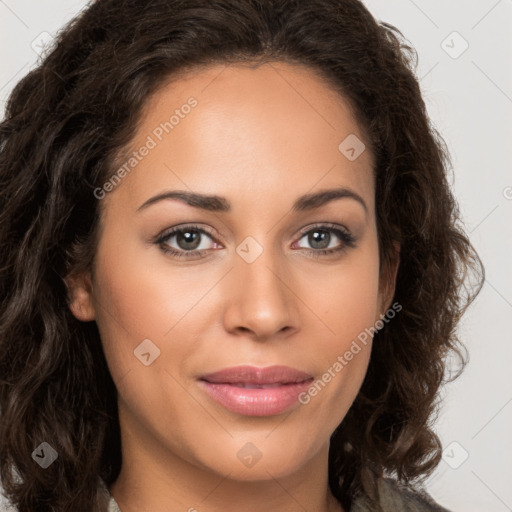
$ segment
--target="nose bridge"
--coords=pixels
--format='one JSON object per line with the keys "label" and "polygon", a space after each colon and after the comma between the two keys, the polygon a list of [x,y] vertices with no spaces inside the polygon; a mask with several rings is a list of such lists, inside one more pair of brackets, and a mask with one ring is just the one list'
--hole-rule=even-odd
{"label": "nose bridge", "polygon": [[254,261],[249,263],[244,260],[237,262],[235,271],[240,277],[241,290],[246,297],[246,291],[250,291],[252,296],[264,302],[275,301],[283,302],[283,300],[287,294],[283,275],[284,267],[275,251],[267,249]]}
{"label": "nose bridge", "polygon": [[291,290],[290,275],[286,270],[283,257],[271,247],[267,237],[267,245],[257,242],[253,237],[248,237],[237,246],[234,267],[229,280],[226,299],[227,303],[225,321],[227,329],[232,330],[239,329],[250,330],[259,337],[267,337],[285,328],[296,327],[298,319]]}

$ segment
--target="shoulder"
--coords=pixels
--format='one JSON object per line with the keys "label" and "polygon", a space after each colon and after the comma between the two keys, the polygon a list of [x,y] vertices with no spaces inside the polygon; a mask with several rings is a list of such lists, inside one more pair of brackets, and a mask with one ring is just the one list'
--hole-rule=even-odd
{"label": "shoulder", "polygon": [[[390,478],[380,478],[378,482],[379,502],[384,512],[450,512],[448,509],[444,508],[434,501],[430,495],[424,490],[415,489]],[[370,512],[368,499],[363,496],[359,496],[354,502],[351,512]]]}

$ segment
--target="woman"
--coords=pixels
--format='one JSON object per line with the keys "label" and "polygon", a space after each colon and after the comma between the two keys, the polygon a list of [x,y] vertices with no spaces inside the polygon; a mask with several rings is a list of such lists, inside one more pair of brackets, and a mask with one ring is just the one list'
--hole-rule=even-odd
{"label": "woman", "polygon": [[[457,205],[447,183],[448,155],[441,137],[431,128],[412,67],[414,53],[391,25],[378,24],[359,1],[155,0],[149,2],[96,0],[59,35],[56,47],[12,92],[0,130],[1,224],[0,474],[6,495],[20,511],[162,510],[335,511],[445,510],[431,499],[421,485],[441,460],[441,445],[432,428],[448,354],[463,355],[454,327],[483,284],[483,266],[460,225]],[[477,276],[477,287],[462,296],[468,274]]]}

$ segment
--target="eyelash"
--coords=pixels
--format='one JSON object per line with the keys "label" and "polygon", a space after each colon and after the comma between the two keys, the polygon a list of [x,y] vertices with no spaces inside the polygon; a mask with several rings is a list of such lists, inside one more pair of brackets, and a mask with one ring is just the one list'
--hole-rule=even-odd
{"label": "eyelash", "polygon": [[[335,248],[318,250],[312,249],[306,251],[315,258],[326,255],[326,256],[345,251],[349,248],[355,247],[356,238],[347,230],[337,225],[327,223],[323,224],[317,224],[309,227],[301,232],[298,240],[313,231],[320,230],[332,232],[344,243],[340,246]],[[213,234],[197,225],[192,224],[171,229],[158,236],[154,242],[154,244],[158,245],[163,252],[179,259],[196,259],[200,257],[211,249],[207,249],[190,251],[178,250],[169,247],[164,243],[175,234],[190,231],[198,232],[213,238]]]}

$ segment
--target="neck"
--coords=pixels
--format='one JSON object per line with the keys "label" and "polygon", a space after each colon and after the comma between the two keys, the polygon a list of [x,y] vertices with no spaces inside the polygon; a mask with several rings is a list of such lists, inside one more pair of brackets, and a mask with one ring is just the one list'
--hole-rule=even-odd
{"label": "neck", "polygon": [[230,478],[230,472],[224,475],[215,472],[200,463],[185,460],[156,442],[141,429],[136,430],[122,429],[122,467],[118,477],[109,490],[123,512],[135,512],[141,510],[165,510],[169,512],[211,512],[221,510],[225,512],[237,512],[242,509],[246,512],[267,512],[274,509],[283,512],[303,512],[308,509],[323,512],[343,512],[342,507],[330,492],[328,484],[328,444],[322,447],[307,463],[288,474],[280,474],[270,466],[263,466],[265,460],[259,460],[259,477],[255,479],[249,468],[241,478]]}

